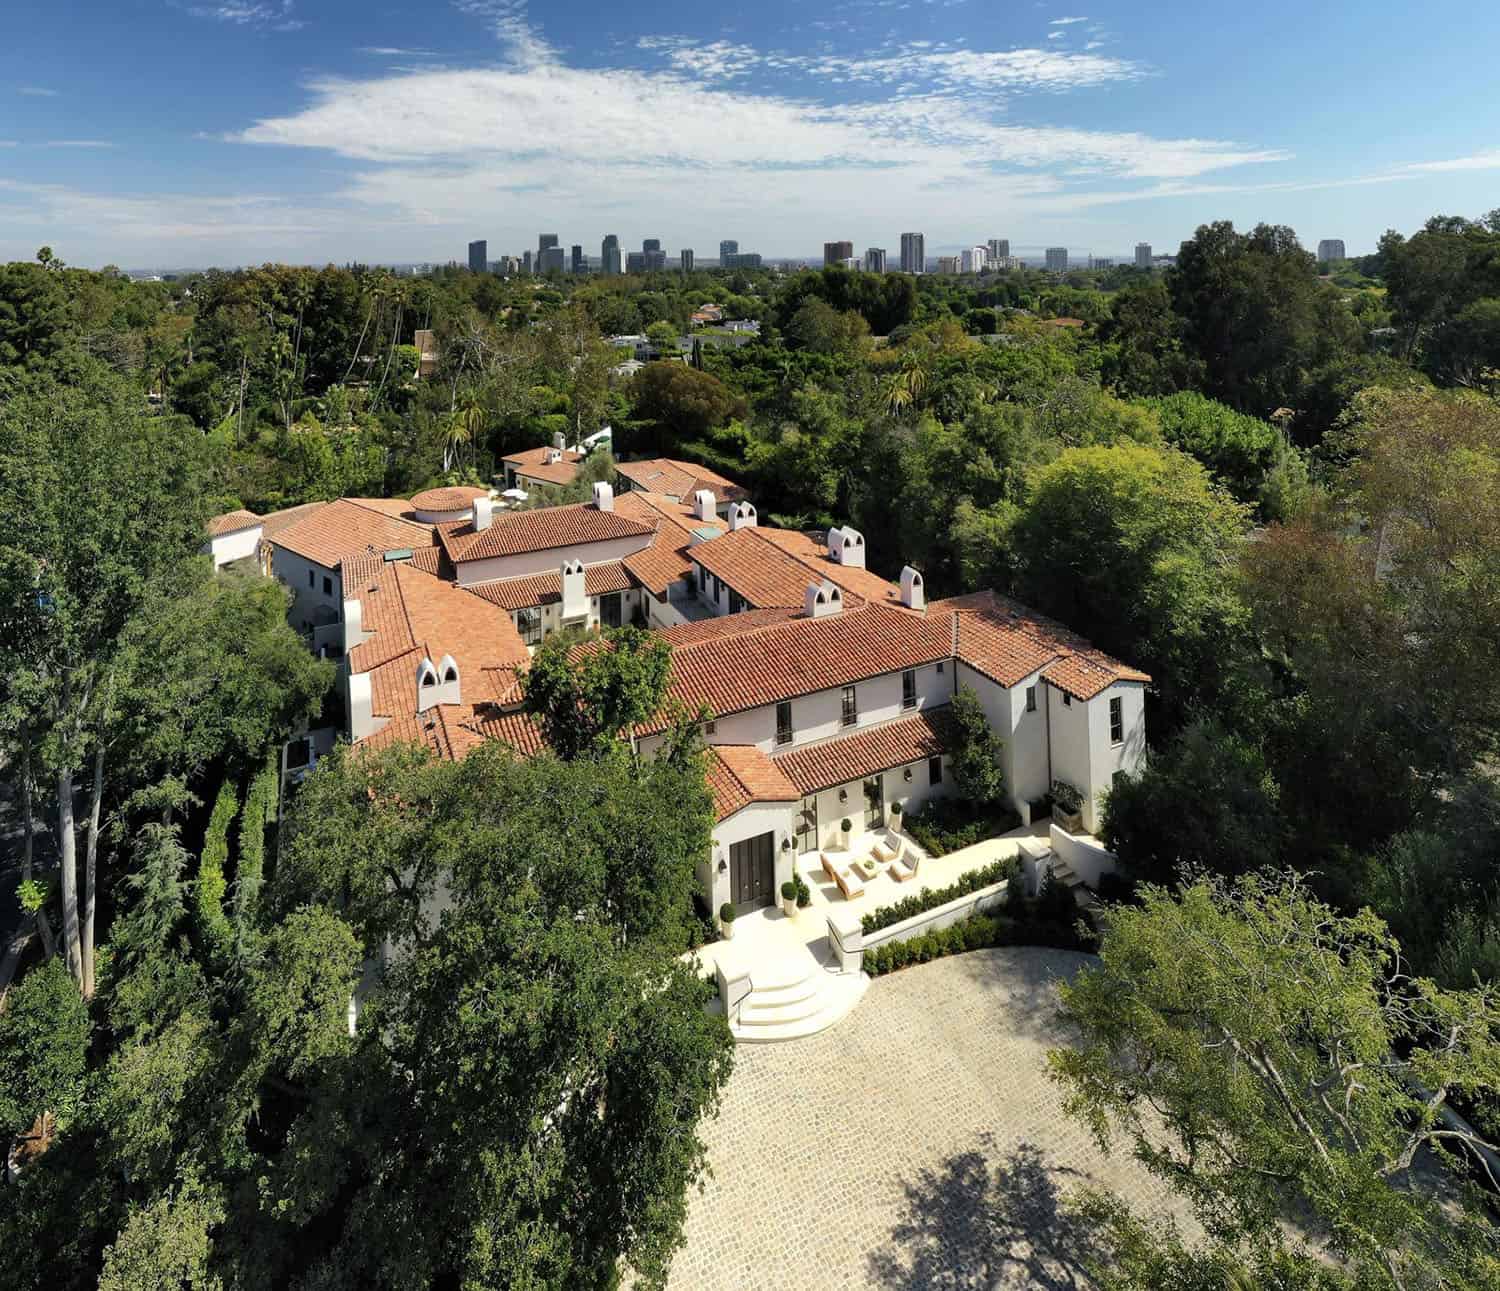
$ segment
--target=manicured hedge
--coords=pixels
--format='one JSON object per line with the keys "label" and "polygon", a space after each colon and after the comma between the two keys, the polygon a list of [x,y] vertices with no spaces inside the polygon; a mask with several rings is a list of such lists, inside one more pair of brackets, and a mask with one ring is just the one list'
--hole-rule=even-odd
{"label": "manicured hedge", "polygon": [[206,831],[201,853],[195,896],[198,928],[205,944],[213,955],[222,956],[228,949],[231,941],[230,926],[223,907],[227,884],[225,875],[229,852],[229,832],[239,808],[238,790],[232,778],[226,777],[220,786]]}
{"label": "manicured hedge", "polygon": [[[1008,945],[1052,947],[1066,949],[1090,949],[1095,942],[1092,936],[1080,936],[1077,924],[1083,913],[1074,911],[1077,917],[1060,917],[1056,902],[1009,902],[1006,911],[979,914],[948,927],[865,951],[863,957],[863,970],[873,977],[949,955],[988,947]],[[1020,909],[1019,917],[1009,911]]]}
{"label": "manicured hedge", "polygon": [[957,799],[939,799],[928,802],[919,815],[904,817],[903,829],[932,856],[940,856],[1005,833],[1021,824],[1019,814],[1001,807],[982,807]]}
{"label": "manicured hedge", "polygon": [[864,915],[861,920],[862,930],[867,936],[911,917],[988,886],[1019,875],[1019,863],[1013,859],[998,861],[963,875],[954,883],[939,889],[926,888],[892,905]]}

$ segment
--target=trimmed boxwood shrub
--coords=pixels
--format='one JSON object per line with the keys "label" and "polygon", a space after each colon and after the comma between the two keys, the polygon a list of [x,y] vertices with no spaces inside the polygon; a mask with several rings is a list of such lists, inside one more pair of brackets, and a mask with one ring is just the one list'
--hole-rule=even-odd
{"label": "trimmed boxwood shrub", "polygon": [[[957,953],[1002,945],[1043,946],[1065,949],[1091,949],[1096,942],[1091,930],[1085,935],[1080,935],[1078,924],[1084,913],[1075,909],[1068,915],[1058,918],[1056,903],[1046,907],[1038,900],[1012,903],[1006,912],[982,913],[944,928],[868,950],[863,954],[863,969],[873,977]],[[1008,911],[1015,908],[1021,909],[1019,918]]]}
{"label": "trimmed boxwood shrub", "polygon": [[906,814],[902,822],[904,831],[914,839],[932,856],[941,856],[1007,832],[1021,824],[1018,814],[1002,806],[981,806],[959,799],[938,799],[930,800],[918,815]]}
{"label": "trimmed boxwood shrub", "polygon": [[863,915],[861,919],[862,931],[869,935],[950,901],[1006,879],[1015,879],[1019,874],[1019,863],[1013,859],[996,862],[961,876],[957,881],[947,887],[936,889],[924,888],[915,894],[891,905]]}

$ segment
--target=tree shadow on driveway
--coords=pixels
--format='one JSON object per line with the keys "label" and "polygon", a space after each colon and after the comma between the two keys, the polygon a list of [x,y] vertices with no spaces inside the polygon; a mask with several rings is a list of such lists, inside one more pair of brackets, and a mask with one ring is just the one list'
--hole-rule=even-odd
{"label": "tree shadow on driveway", "polygon": [[[1040,1288],[1044,1291],[1081,1291],[1094,1285],[1086,1270],[1102,1255],[1090,1227],[1063,1209],[1061,1190],[1086,1178],[1079,1171],[1049,1163],[1040,1149],[1024,1142],[998,1164],[980,1149],[957,1154],[905,1184],[905,1212],[891,1230],[888,1243],[867,1259],[871,1284],[894,1291],[991,1291],[996,1288]],[[988,1134],[980,1142],[988,1147]]]}

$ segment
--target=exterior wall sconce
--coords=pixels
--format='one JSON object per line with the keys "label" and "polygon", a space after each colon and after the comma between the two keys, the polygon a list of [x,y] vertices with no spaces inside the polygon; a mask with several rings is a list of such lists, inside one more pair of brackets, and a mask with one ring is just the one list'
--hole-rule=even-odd
{"label": "exterior wall sconce", "polygon": [[841,804],[848,802],[848,792],[847,788],[841,788],[839,792],[839,801]]}
{"label": "exterior wall sconce", "polygon": [[911,782],[913,778],[913,773],[911,767],[904,768],[903,777],[904,781]]}

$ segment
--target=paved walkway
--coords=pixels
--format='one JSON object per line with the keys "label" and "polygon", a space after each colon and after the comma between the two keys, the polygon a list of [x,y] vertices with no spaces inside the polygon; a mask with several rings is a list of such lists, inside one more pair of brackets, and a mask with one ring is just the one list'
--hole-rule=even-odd
{"label": "paved walkway", "polygon": [[1074,952],[1004,947],[957,956],[878,978],[854,1014],[819,1036],[782,1045],[740,1046],[718,1120],[705,1127],[714,1177],[690,1201],[686,1245],[673,1263],[671,1291],[830,1291],[1087,1287],[1081,1264],[1091,1237],[1059,1211],[1063,1196],[1087,1178],[1102,1182],[1147,1211],[1164,1208],[1167,1192],[1124,1155],[1102,1158],[1087,1133],[1060,1113],[1058,1091],[1045,1076],[1043,1054],[1066,1038],[1055,1017],[1055,983],[1087,960]]}

